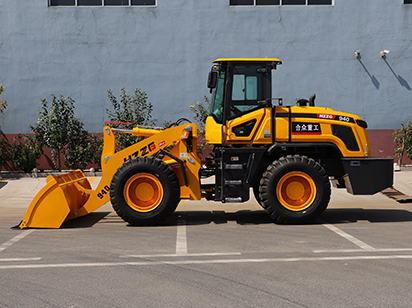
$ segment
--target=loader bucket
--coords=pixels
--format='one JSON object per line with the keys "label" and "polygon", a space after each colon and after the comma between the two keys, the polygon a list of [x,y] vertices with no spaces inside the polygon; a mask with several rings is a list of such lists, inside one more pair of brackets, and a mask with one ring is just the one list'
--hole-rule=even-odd
{"label": "loader bucket", "polygon": [[25,216],[24,220],[20,223],[19,228],[58,228],[66,221],[78,217],[78,211],[87,201],[92,190],[89,182],[81,170],[78,170],[67,174],[56,176],[48,176],[46,179],[47,184],[41,189],[32,201]]}

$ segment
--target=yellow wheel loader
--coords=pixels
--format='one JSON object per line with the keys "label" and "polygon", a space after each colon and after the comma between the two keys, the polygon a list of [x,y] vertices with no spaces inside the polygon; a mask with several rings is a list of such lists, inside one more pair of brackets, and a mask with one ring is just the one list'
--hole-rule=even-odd
{"label": "yellow wheel loader", "polygon": [[[181,199],[199,200],[203,198],[224,203],[248,201],[251,189],[258,202],[277,223],[302,223],[313,220],[321,215],[329,203],[331,192],[331,184],[339,188],[346,188],[350,194],[374,194],[393,185],[393,159],[371,158],[366,122],[356,115],[321,107],[315,107],[315,95],[289,106],[284,106],[282,98],[272,98],[272,73],[282,62],[275,58],[226,58],[215,60],[208,78],[208,86],[212,93],[210,114],[207,119],[205,138],[207,143],[213,146],[212,156],[202,163],[197,153],[198,132],[195,123],[177,123],[168,129],[149,127],[136,127],[131,130],[114,129],[108,126],[104,127],[104,147],[101,160],[103,174],[96,189],[92,189],[88,180],[80,170],[63,175],[47,178],[47,184],[32,201],[20,228],[59,228],[65,221],[88,214],[110,201],[120,218],[133,225],[149,225],[158,224],[173,213]],[[121,151],[115,152],[115,132],[144,136],[145,139]],[[201,177],[214,177],[214,183],[201,184]]]}

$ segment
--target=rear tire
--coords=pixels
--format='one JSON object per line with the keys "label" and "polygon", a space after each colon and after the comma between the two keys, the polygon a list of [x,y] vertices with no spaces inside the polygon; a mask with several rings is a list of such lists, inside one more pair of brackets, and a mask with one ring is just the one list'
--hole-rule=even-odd
{"label": "rear tire", "polygon": [[113,208],[122,219],[132,225],[153,225],[161,222],[174,212],[180,200],[180,187],[179,182],[175,173],[167,164],[160,160],[155,158],[142,156],[125,162],[116,172],[112,179],[110,187],[110,197]]}
{"label": "rear tire", "polygon": [[260,184],[258,183],[252,186],[252,187],[255,198],[258,203],[263,207],[262,202],[260,196],[260,191],[259,193],[260,188]]}
{"label": "rear tire", "polygon": [[331,191],[329,179],[323,167],[312,159],[305,156],[295,155],[293,156],[289,155],[275,161],[268,167],[261,180],[259,189],[261,202],[262,206],[273,219],[278,223],[304,223],[315,219],[323,213],[329,203]]}

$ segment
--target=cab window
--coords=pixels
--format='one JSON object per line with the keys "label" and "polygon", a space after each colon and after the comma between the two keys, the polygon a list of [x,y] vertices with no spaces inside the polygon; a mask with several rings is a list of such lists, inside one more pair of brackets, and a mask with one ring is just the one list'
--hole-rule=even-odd
{"label": "cab window", "polygon": [[217,84],[215,88],[212,90],[211,107],[210,113],[214,118],[217,123],[222,123],[223,119],[223,110],[224,94],[225,76],[225,72],[221,71],[218,74]]}
{"label": "cab window", "polygon": [[231,111],[228,119],[232,119],[242,115],[243,114],[248,112],[253,111],[261,107],[257,104],[259,100],[263,100],[263,75],[256,72],[259,67],[255,66],[240,65],[234,67],[233,81],[230,106]]}

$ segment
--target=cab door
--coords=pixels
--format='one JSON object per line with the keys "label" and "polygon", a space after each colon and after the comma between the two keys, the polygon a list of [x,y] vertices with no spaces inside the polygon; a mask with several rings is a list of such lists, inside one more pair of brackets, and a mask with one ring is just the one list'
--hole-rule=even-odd
{"label": "cab door", "polygon": [[267,97],[266,88],[266,80],[267,76],[259,71],[262,67],[262,64],[232,63],[232,69],[231,80],[229,81],[230,89],[227,97],[226,114],[226,125],[227,129],[226,140],[227,143],[241,144],[268,143],[272,142],[272,116],[271,107],[267,107],[264,102]]}
{"label": "cab door", "polygon": [[272,108],[266,107],[267,108],[262,108],[228,121],[226,127],[227,125],[226,143],[233,144],[267,144],[272,143],[272,139],[273,135],[272,130]]}

